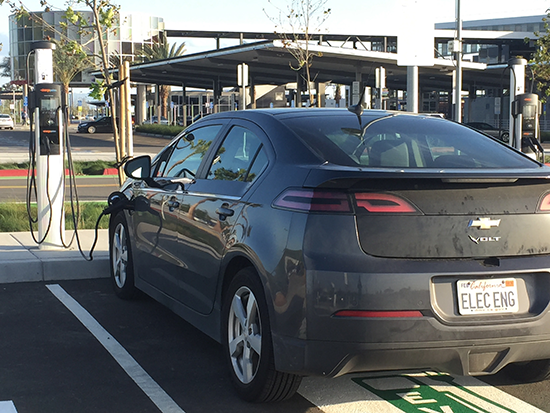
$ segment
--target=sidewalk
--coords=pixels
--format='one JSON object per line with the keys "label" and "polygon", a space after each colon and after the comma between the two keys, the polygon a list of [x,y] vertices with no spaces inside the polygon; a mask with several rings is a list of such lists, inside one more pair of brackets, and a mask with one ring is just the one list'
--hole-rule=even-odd
{"label": "sidewalk", "polygon": [[[0,284],[5,283],[47,281],[78,279],[101,278],[109,277],[108,230],[99,230],[98,241],[95,248],[92,261],[86,261],[79,252],[75,238],[69,249],[55,249],[47,250],[39,248],[29,232],[7,233],[0,233]],[[88,257],[95,235],[95,230],[80,230],[79,235],[84,255]],[[73,233],[72,231],[65,231],[69,241]]]}

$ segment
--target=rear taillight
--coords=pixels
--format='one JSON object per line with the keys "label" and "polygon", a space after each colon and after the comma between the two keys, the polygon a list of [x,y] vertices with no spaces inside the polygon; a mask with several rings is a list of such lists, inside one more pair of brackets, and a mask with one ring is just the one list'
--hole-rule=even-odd
{"label": "rear taillight", "polygon": [[541,199],[538,206],[537,211],[540,212],[550,212],[550,193],[546,193]]}
{"label": "rear taillight", "polygon": [[423,317],[423,314],[419,311],[415,310],[389,311],[375,311],[353,310],[340,310],[333,314],[334,317],[361,318],[404,318],[419,317]]}
{"label": "rear taillight", "polygon": [[348,196],[344,193],[336,191],[297,189],[287,189],[274,201],[273,205],[282,208],[307,212],[330,212],[347,213],[351,212],[351,208]]}
{"label": "rear taillight", "polygon": [[355,195],[356,203],[358,208],[363,208],[367,211],[373,213],[419,213],[418,209],[407,201],[397,196],[385,193],[356,193]]}

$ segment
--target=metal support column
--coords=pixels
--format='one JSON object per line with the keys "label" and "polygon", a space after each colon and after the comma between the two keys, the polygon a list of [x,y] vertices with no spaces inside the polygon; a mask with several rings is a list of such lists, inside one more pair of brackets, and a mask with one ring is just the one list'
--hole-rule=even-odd
{"label": "metal support column", "polygon": [[455,48],[454,52],[455,52],[456,63],[454,91],[453,99],[454,103],[454,120],[457,122],[462,122],[462,99],[461,95],[462,89],[462,26],[461,13],[460,0],[456,0],[456,15],[457,35],[454,46]]}
{"label": "metal support column", "polygon": [[419,94],[418,77],[419,71],[418,66],[407,66],[407,111],[410,112],[418,113],[419,109]]}
{"label": "metal support column", "polygon": [[136,116],[135,123],[138,125],[142,124],[145,120],[147,116],[147,107],[146,98],[147,100],[146,91],[146,85],[138,85],[137,88]]}

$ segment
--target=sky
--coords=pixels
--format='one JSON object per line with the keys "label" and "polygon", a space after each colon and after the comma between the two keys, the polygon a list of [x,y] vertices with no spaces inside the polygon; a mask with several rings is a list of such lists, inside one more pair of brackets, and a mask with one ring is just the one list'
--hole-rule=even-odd
{"label": "sky", "polygon": [[[277,6],[284,10],[292,0],[211,0],[156,0],[111,0],[112,4],[120,4],[122,13],[143,13],[164,18],[166,29],[226,31],[250,31],[271,32],[276,30],[276,25],[272,20],[277,18]],[[326,7],[331,9],[331,14],[322,26],[321,31],[336,34],[365,35],[398,35],[398,31],[407,32],[414,31],[419,23],[454,21],[456,0],[353,0],[345,2],[338,0],[326,0]],[[462,20],[471,20],[508,17],[543,15],[550,7],[550,0],[460,0]],[[0,54],[0,58],[9,54],[8,26],[8,17],[11,13],[9,6],[0,5],[0,43],[4,44]],[[204,40],[185,39],[188,53],[216,48],[214,39]],[[40,0],[22,0],[22,4],[28,9],[34,11],[41,10]],[[66,0],[50,0],[50,4],[56,9],[67,9]],[[184,39],[169,39],[170,42],[179,43]],[[416,15],[418,19],[411,19],[410,15]]]}

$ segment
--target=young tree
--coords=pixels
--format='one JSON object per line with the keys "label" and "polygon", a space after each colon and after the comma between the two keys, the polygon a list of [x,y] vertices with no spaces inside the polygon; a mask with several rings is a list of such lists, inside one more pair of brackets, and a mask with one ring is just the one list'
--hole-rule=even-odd
{"label": "young tree", "polygon": [[310,51],[310,45],[314,40],[315,36],[319,34],[322,26],[331,13],[331,9],[326,7],[328,0],[291,0],[284,9],[277,6],[272,0],[268,0],[271,5],[277,10],[277,17],[270,16],[264,8],[265,13],[276,26],[276,30],[281,30],[279,34],[283,42],[285,48],[289,51],[296,61],[295,64],[289,63],[290,67],[294,70],[300,72],[304,80],[307,84],[307,89],[311,105],[314,101],[311,89],[311,69],[314,57],[321,57],[320,53]]}
{"label": "young tree", "polygon": [[[165,35],[163,33],[158,40],[152,43],[152,45],[144,45],[141,51],[141,56],[144,61],[153,61],[166,59],[180,56],[185,53],[185,43],[181,43],[178,47],[175,43],[170,46]],[[159,89],[159,95],[161,102],[161,116],[167,117],[168,107],[168,100],[171,88],[167,85],[158,85]]]}
{"label": "young tree", "polygon": [[533,79],[536,83],[538,89],[541,93],[541,100],[546,101],[550,94],[550,30],[549,32],[550,9],[545,12],[547,12],[547,17],[543,18],[544,26],[544,32],[540,33],[535,31],[535,35],[538,37],[535,43],[536,47],[536,51],[533,55],[531,60],[530,60]]}
{"label": "young tree", "polygon": [[[65,12],[65,20],[60,27],[64,30],[68,30],[69,26],[82,35],[89,35],[92,39],[97,39],[100,45],[101,54],[100,59],[105,88],[108,91],[112,114],[116,112],[112,77],[109,71],[109,60],[106,52],[105,43],[105,39],[108,32],[113,29],[114,24],[119,20],[119,6],[111,4],[109,0],[75,0],[70,4],[76,4],[86,6],[92,13],[92,21],[90,22],[80,13],[73,10],[70,5]],[[16,18],[29,17],[40,18],[27,10],[23,5],[12,0],[0,0],[0,5],[6,5],[10,7]],[[117,163],[121,162],[122,158],[119,144],[120,140],[118,127],[116,121],[116,116],[112,116],[114,138]],[[51,11],[54,7],[45,0],[41,0],[41,4],[45,11]],[[119,169],[119,180],[121,184],[123,180],[122,169]],[[58,33],[65,40],[71,40],[66,37],[64,33]],[[49,29],[54,29],[50,25]]]}

